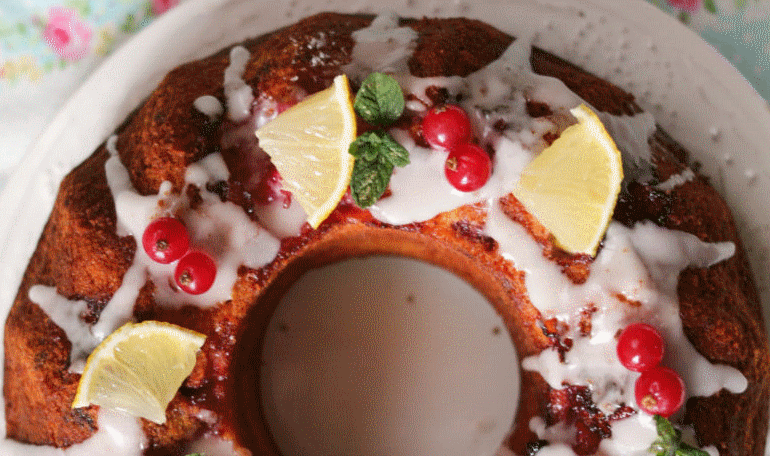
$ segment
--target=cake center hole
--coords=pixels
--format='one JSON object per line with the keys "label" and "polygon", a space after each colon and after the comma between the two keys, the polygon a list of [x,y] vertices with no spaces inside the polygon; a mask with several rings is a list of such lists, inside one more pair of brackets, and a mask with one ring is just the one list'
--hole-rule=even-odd
{"label": "cake center hole", "polygon": [[518,403],[520,376],[516,353],[507,329],[485,297],[465,281],[444,269],[415,260],[397,257],[376,256],[344,261],[310,271],[294,283],[279,305],[266,331],[261,374],[261,394],[266,421],[283,456],[328,455],[363,455],[422,456],[435,453],[445,456],[493,455],[511,428]]}

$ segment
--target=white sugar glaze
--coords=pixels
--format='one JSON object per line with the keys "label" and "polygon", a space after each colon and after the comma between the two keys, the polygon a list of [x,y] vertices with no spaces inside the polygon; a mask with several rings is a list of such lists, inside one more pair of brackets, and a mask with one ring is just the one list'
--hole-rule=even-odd
{"label": "white sugar glaze", "polygon": [[[177,263],[162,265],[150,260],[142,248],[138,248],[132,268],[146,268],[157,288],[155,296],[160,304],[178,306],[189,304],[204,306],[213,306],[230,298],[231,290],[237,276],[237,268],[242,265],[258,268],[272,260],[279,249],[279,241],[265,229],[252,222],[241,208],[230,202],[222,202],[219,196],[206,189],[207,185],[228,179],[227,168],[219,154],[212,154],[187,169],[185,179],[186,185],[193,185],[199,189],[202,202],[191,211],[189,198],[183,193],[162,192],[155,196],[140,196],[128,181],[128,172],[114,153],[106,165],[108,182],[116,202],[119,232],[139,239],[150,221],[161,215],[174,215],[181,218],[189,231],[192,247],[207,251],[217,262],[217,275],[211,290],[199,295],[189,295],[171,287],[168,279]],[[120,289],[126,287],[137,291],[144,283],[143,276],[139,282],[124,282]],[[133,307],[132,301],[123,301],[119,307]],[[104,309],[110,309],[111,303]]]}
{"label": "white sugar glaze", "polygon": [[[99,411],[98,422],[99,429],[93,436],[81,443],[73,445],[65,449],[19,443],[9,439],[5,439],[0,447],[3,451],[3,456],[81,456],[104,455],[127,456],[141,456],[147,444],[139,419],[122,413],[109,410]],[[221,456],[219,455],[206,455],[210,456]]]}
{"label": "white sugar glaze", "polygon": [[[527,154],[521,144],[532,144],[525,139],[528,135],[524,132],[513,139],[506,137],[502,139],[498,138],[489,141],[497,141],[494,146],[498,149],[498,153],[502,150],[510,150],[512,158],[510,162],[511,169],[519,169],[529,159],[520,155],[523,154]],[[157,210],[157,204],[161,197],[156,198],[153,200],[151,196],[148,200],[141,199],[149,197],[139,197],[135,192],[132,196],[132,188],[124,186],[121,190],[125,199],[128,200],[125,205],[135,207],[127,212],[135,211],[143,215],[151,214]],[[243,87],[238,85],[239,76],[236,76],[231,79],[236,82],[232,85],[237,86],[233,91],[232,95],[228,95],[228,112],[232,119],[242,119],[237,112],[238,112],[239,107],[243,107],[244,103],[250,103],[250,101],[246,102],[243,100],[248,100],[249,94],[247,94]],[[697,258],[684,257],[688,263],[694,261],[695,264],[704,263],[704,264],[721,259],[723,254],[729,253],[729,247],[720,246],[716,246],[716,256],[711,254],[714,253],[714,249],[706,247],[702,249],[698,246],[686,241],[676,240],[673,244],[686,244],[690,247],[694,247],[698,250],[708,250],[705,255],[696,255]],[[549,99],[558,103],[557,104],[561,103],[565,106],[569,106],[574,99],[570,98],[568,94],[559,94],[557,89],[556,91],[552,86],[544,85],[545,91],[538,91],[532,92],[542,95],[544,99]],[[732,390],[742,390],[740,389],[746,385],[742,385],[740,378],[737,378],[734,373],[727,372],[722,381],[710,386],[704,388],[705,391],[713,390],[715,388],[719,389],[720,385]],[[658,300],[666,299],[666,297],[655,296],[661,293],[665,294],[669,291],[669,287],[673,284],[669,282],[663,285],[656,283],[646,290],[636,290],[643,295],[648,297],[652,297]],[[502,193],[491,192],[485,195],[478,195],[474,196],[476,202],[477,201],[487,200]],[[615,431],[617,431],[610,440],[615,441],[621,441],[624,434],[621,430],[624,426],[616,426]],[[550,449],[548,454],[570,454],[571,450],[563,450],[568,452],[563,452],[556,444]],[[408,223],[409,220],[424,220],[421,215],[414,216],[408,215],[403,217],[399,223]],[[645,119],[641,119],[643,116],[635,116],[632,121],[641,120],[640,124],[644,124],[649,128],[651,116]],[[611,449],[609,444],[606,444],[602,449],[608,453],[606,454],[626,454],[621,452],[616,453]],[[540,128],[533,128],[533,135],[528,138],[536,137],[546,131]],[[112,319],[104,319],[108,321],[112,320],[114,324],[106,325],[105,330],[109,332],[110,327],[114,326],[115,322],[120,321],[121,317],[116,317]],[[626,153],[631,149],[628,147],[624,148],[622,145],[623,139],[616,136],[616,140],[620,146],[624,149],[624,153]],[[510,255],[510,260],[519,267],[518,262],[522,259],[514,255]],[[372,211],[379,217],[383,217],[387,218],[387,216],[383,216],[379,206]],[[398,174],[401,174],[401,170],[394,177],[393,185],[395,190],[398,186],[398,182],[397,178]],[[130,225],[133,216],[126,216],[124,221],[126,226]],[[217,177],[209,170],[203,171],[208,177],[204,178],[204,180],[211,177]],[[468,195],[461,195],[457,205],[464,203],[460,201],[469,201],[464,199]],[[633,130],[634,132],[644,131],[645,128],[628,128],[629,131]],[[490,218],[494,212],[494,204],[490,203]],[[563,99],[555,98],[550,98],[556,95],[564,95],[567,97]],[[717,368],[720,366],[712,366],[704,366],[701,368],[708,369]],[[639,144],[639,141],[631,139],[628,144]],[[605,120],[608,124],[608,128],[612,131],[613,130],[610,125],[613,122]],[[131,231],[127,230],[126,233],[136,233],[142,231]],[[416,146],[410,147],[410,149],[415,149],[418,155],[420,151],[416,150]],[[504,165],[499,163],[508,163],[506,162],[496,163],[496,167]],[[634,269],[639,265],[632,261]],[[37,290],[40,291],[45,291],[50,295],[51,290]],[[573,315],[568,314],[563,316],[564,318],[568,318]],[[117,311],[116,314],[121,314],[125,319],[125,314]],[[653,240],[658,240],[657,235],[653,235]],[[203,112],[209,108],[204,107],[203,109],[199,108]],[[210,301],[209,299],[208,304],[214,303],[217,301]],[[212,209],[212,213],[216,213],[217,209]],[[231,103],[234,108],[231,111],[230,107]],[[503,181],[507,184],[511,181],[505,180]],[[187,204],[183,202],[177,202],[182,205]],[[227,215],[233,215],[228,210]],[[677,184],[677,182],[672,182],[673,186]],[[612,238],[608,233],[608,240]],[[630,429],[634,427],[631,426],[625,426]],[[50,299],[56,300],[59,299],[55,297]],[[116,201],[121,197],[116,196]],[[534,258],[537,255],[529,255]],[[674,270],[680,266],[674,266]],[[100,424],[102,419],[101,414],[100,415]],[[408,45],[403,48],[408,49]],[[520,150],[522,154],[517,154]],[[122,173],[118,169],[118,174]],[[397,214],[397,210],[392,213]],[[270,242],[275,242],[275,237],[274,239]],[[654,278],[655,274],[650,274]],[[224,296],[230,292],[225,292]],[[450,85],[454,82],[451,82],[447,85]],[[467,102],[463,104],[467,106]],[[234,115],[233,111],[237,111]],[[617,132],[613,131],[613,135]],[[133,285],[129,288],[133,289]],[[131,302],[129,298],[127,302]],[[677,339],[675,335],[673,339]],[[92,439],[96,439],[95,435]],[[636,117],[641,118],[636,120]],[[113,187],[112,182],[110,187]],[[139,226],[141,225],[136,225],[135,228]],[[619,322],[615,321],[616,325]],[[79,453],[71,453],[74,454],[81,454]],[[400,80],[404,83],[403,79]],[[503,192],[503,190],[497,189]],[[426,217],[430,219],[430,216]],[[632,229],[636,231],[636,228]],[[260,230],[263,232],[266,230]],[[269,262],[269,259],[265,260]],[[644,261],[640,262],[644,264]],[[655,280],[651,281],[655,283]],[[44,298],[38,298],[42,300]],[[540,454],[546,454],[545,452]],[[130,291],[128,294],[131,295]],[[646,264],[642,266],[647,266]],[[745,379],[743,381],[745,384]],[[397,217],[398,215],[393,216]],[[146,224],[147,220],[144,223]],[[518,166],[518,168],[514,167]]]}
{"label": "white sugar glaze", "polygon": [[[605,454],[613,454],[629,456],[647,456],[651,454],[649,450],[649,443],[657,438],[657,431],[652,417],[648,415],[640,414],[616,422],[613,426],[613,435],[609,438],[602,440],[599,450]],[[696,446],[691,430],[688,428],[683,429],[683,441],[693,446]],[[711,456],[719,456],[718,450],[712,446],[701,448]]]}
{"label": "white sugar glaze", "polygon": [[197,110],[206,115],[212,120],[215,120],[221,116],[224,112],[224,108],[221,102],[215,97],[211,95],[204,95],[197,98],[194,102],[194,106]]}
{"label": "white sugar glaze", "polygon": [[231,49],[230,56],[230,63],[225,71],[224,78],[224,89],[228,113],[231,120],[236,122],[241,121],[250,116],[252,103],[254,99],[251,87],[247,85],[241,76],[244,70],[248,60],[249,54],[247,50],[240,46],[235,46]]}

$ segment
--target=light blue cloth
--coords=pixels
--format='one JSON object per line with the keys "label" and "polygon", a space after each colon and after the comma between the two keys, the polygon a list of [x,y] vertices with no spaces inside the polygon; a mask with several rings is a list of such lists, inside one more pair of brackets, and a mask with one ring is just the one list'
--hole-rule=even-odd
{"label": "light blue cloth", "polygon": [[762,97],[770,101],[770,0],[647,0],[662,10],[676,17],[683,23],[698,33],[733,64],[753,86]]}

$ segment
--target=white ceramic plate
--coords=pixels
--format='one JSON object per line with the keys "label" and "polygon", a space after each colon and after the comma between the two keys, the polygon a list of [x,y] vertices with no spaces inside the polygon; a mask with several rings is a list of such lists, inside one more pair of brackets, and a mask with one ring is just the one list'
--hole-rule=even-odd
{"label": "white ceramic plate", "polygon": [[[690,150],[732,206],[760,286],[766,315],[770,315],[770,127],[770,109],[738,72],[697,35],[643,1],[589,0],[504,0],[463,1],[401,0],[386,6],[384,2],[329,0],[289,0],[265,2],[250,0],[204,0],[186,2],[160,18],[114,53],[79,89],[29,151],[23,163],[0,196],[0,313],[7,314],[24,270],[49,213],[61,178],[101,143],[119,123],[153,89],[167,71],[185,61],[204,56],[232,42],[283,26],[311,13],[327,10],[350,12],[376,12],[387,8],[403,15],[464,16],[482,19],[513,35],[533,35],[535,44],[610,80],[637,95],[642,105],[653,113],[663,127]],[[4,435],[5,425],[2,419],[0,430]]]}

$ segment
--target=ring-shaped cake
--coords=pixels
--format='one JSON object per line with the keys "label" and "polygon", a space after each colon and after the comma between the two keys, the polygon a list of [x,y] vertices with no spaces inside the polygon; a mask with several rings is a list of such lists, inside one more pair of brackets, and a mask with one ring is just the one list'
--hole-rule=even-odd
{"label": "ring-shaped cake", "polygon": [[[633,384],[640,375],[624,368],[614,355],[621,330],[640,321],[656,326],[668,345],[664,363],[680,373],[687,392],[685,406],[671,419],[694,430],[692,444],[725,454],[762,454],[767,429],[768,353],[759,300],[728,207],[707,181],[688,165],[686,151],[661,130],[627,93],[565,61],[475,20],[353,16],[325,13],[176,68],[99,149],[64,179],[53,211],[28,268],[5,327],[5,388],[7,437],[32,444],[80,449],[116,421],[135,446],[128,454],[179,454],[199,439],[217,435],[255,454],[278,454],[259,406],[259,362],[266,326],[282,295],[308,270],[353,257],[384,254],[420,259],[453,272],[480,290],[500,315],[522,361],[520,404],[512,427],[501,447],[517,454],[626,454],[646,451],[658,436],[654,422],[633,399]],[[269,158],[261,149],[253,132],[308,95],[329,87],[337,74],[346,73],[355,89],[371,71],[392,74],[406,95],[406,113],[388,132],[410,153],[410,165],[395,170],[386,193],[374,205],[362,210],[348,195],[316,229],[304,224],[304,211],[279,187]],[[545,228],[511,193],[523,167],[575,121],[568,111],[583,102],[596,110],[622,153],[625,178],[612,221],[596,256],[564,252]],[[86,355],[124,322],[165,320],[206,335],[196,366],[167,408],[165,424],[113,415],[98,407],[71,408]],[[489,152],[494,168],[487,184],[474,192],[455,192],[442,173],[445,157],[428,146],[418,127],[429,108],[446,103],[458,104],[472,115],[474,140]],[[178,217],[189,230],[191,243],[216,259],[217,275],[211,290],[195,295],[181,292],[171,279],[173,266],[153,263],[140,246],[141,233],[158,216]]]}

